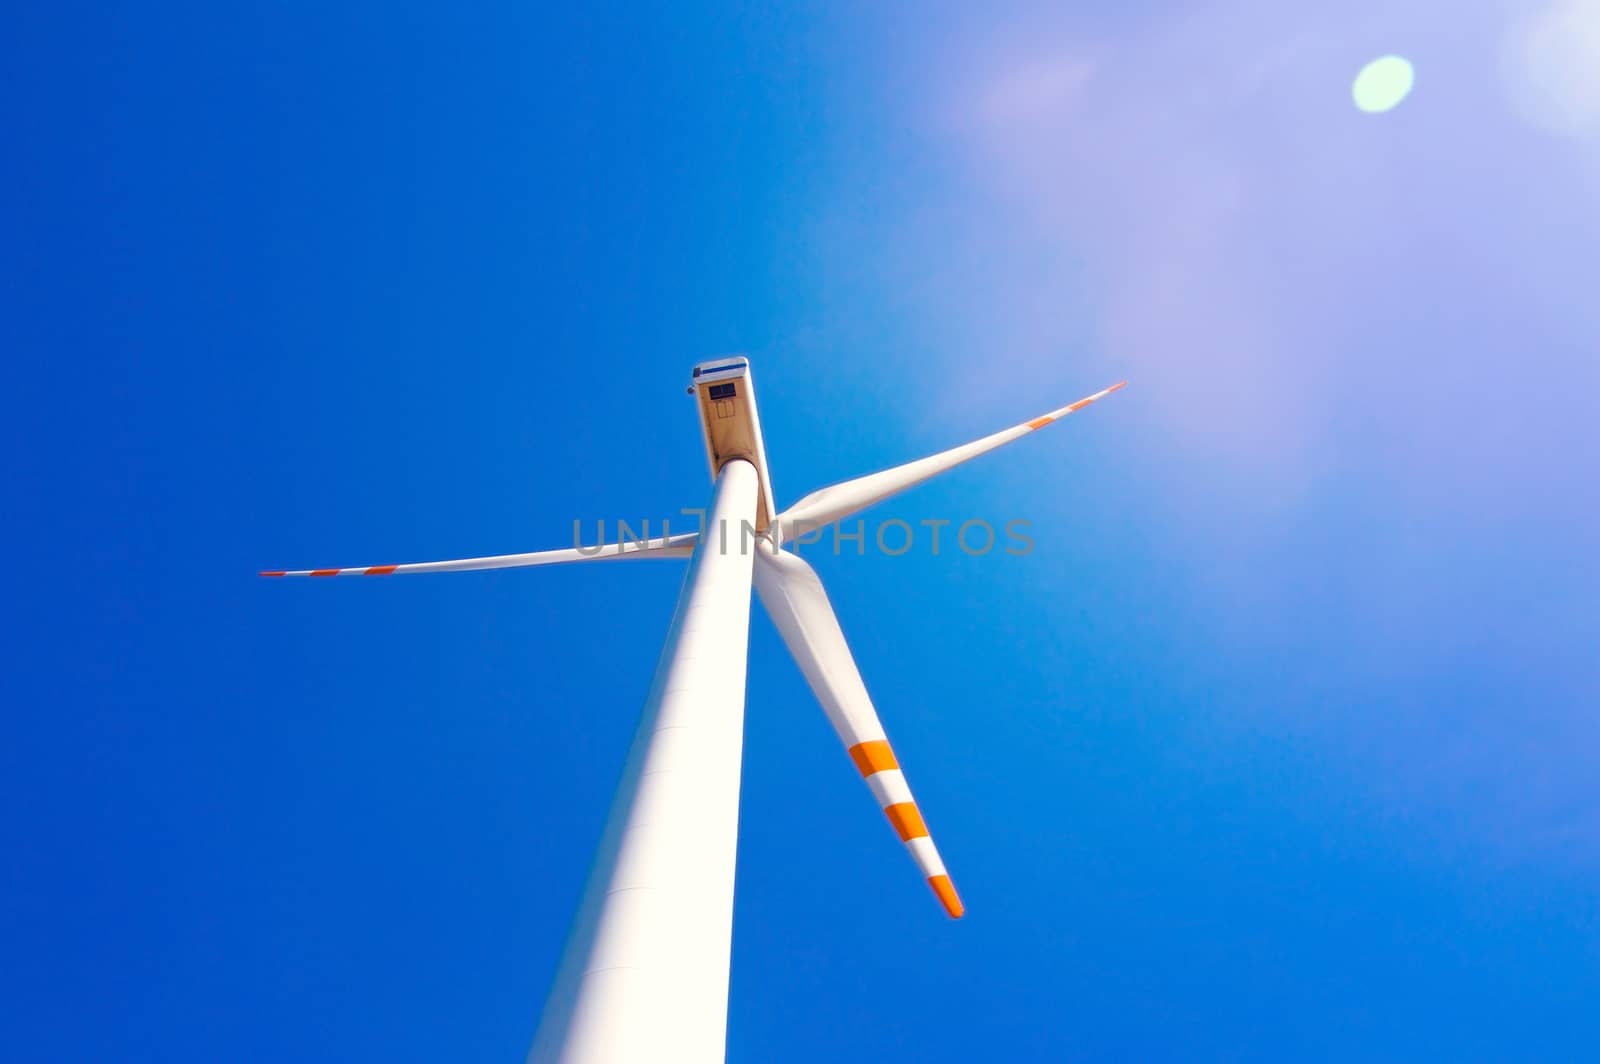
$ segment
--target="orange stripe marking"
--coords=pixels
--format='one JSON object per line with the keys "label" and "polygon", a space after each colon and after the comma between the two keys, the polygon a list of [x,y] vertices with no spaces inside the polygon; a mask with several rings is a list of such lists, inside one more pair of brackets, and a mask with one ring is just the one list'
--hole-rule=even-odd
{"label": "orange stripe marking", "polygon": [[322,569],[311,571],[309,575],[316,577],[336,576],[342,571],[338,569]]}
{"label": "orange stripe marking", "polygon": [[917,807],[914,802],[904,802],[885,807],[884,812],[899,834],[902,842],[919,837],[927,837],[929,833]]}
{"label": "orange stripe marking", "polygon": [[1052,422],[1054,419],[1048,416],[1042,416],[1027,423],[1027,427],[1031,429],[1038,429]]}
{"label": "orange stripe marking", "polygon": [[286,575],[285,571],[261,571],[258,575],[262,577],[281,577]]}
{"label": "orange stripe marking", "polygon": [[1066,408],[1068,413],[1074,412],[1088,405],[1094,401],[1092,398],[1078,400]]}
{"label": "orange stripe marking", "polygon": [[928,882],[950,916],[959,919],[964,913],[964,907],[948,875],[929,876]]}
{"label": "orange stripe marking", "polygon": [[861,743],[849,748],[848,752],[863,777],[872,775],[880,771],[897,769],[899,766],[887,740],[875,740]]}
{"label": "orange stripe marking", "polygon": [[364,575],[388,575],[394,573],[397,567],[394,565],[388,565],[384,566],[376,566],[367,568]]}

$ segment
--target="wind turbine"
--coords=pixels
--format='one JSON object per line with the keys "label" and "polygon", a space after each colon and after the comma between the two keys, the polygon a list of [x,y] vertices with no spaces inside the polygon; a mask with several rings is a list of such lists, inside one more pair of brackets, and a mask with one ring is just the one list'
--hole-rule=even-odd
{"label": "wind turbine", "polygon": [[810,564],[783,546],[1066,416],[1121,387],[1123,382],[1022,424],[922,459],[815,491],[780,513],[775,510],[749,361],[737,356],[696,365],[688,392],[696,396],[714,489],[701,531],[608,545],[432,562],[261,573],[269,577],[339,577],[484,570],[610,559],[690,557],[688,571],[579,909],[528,1059],[531,1064],[625,1064],[722,1061],[724,1054],[751,583],[864,780],[948,915],[959,919],[964,910],[873,706],[820,580]]}

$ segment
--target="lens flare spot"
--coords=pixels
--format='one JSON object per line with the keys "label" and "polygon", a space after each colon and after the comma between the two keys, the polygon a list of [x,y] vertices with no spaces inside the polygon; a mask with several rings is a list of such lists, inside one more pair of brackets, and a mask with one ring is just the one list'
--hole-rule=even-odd
{"label": "lens flare spot", "polygon": [[1414,72],[1411,62],[1399,56],[1387,55],[1369,62],[1357,75],[1352,86],[1352,93],[1355,104],[1362,112],[1381,113],[1393,109],[1409,95],[1414,83]]}

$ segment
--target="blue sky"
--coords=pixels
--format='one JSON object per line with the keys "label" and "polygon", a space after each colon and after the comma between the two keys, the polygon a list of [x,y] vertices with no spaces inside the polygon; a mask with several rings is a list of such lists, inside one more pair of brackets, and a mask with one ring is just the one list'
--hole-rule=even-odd
{"label": "blue sky", "polygon": [[[593,9],[286,4],[243,14],[204,5],[51,5],[17,13],[6,41],[5,303],[6,599],[14,605],[0,760],[0,919],[8,1055],[18,1060],[517,1060],[528,1045],[671,611],[682,567],[647,563],[335,584],[256,581],[256,569],[416,560],[567,545],[573,519],[669,517],[709,494],[686,376],[694,361],[735,350],[753,357],[778,501],[1004,427],[1127,377],[1128,390],[874,512],[873,517],[1031,520],[1032,555],[819,557],[816,563],[970,913],[949,923],[890,833],[764,617],[753,622],[729,1060],[1575,1059],[1600,1040],[1600,789],[1596,789],[1599,484],[1600,10],[1592,1],[1351,3],[1316,11],[1253,0],[1191,4]],[[1358,113],[1348,90],[1362,63],[1391,51],[1415,62],[1416,91],[1391,114]]]}

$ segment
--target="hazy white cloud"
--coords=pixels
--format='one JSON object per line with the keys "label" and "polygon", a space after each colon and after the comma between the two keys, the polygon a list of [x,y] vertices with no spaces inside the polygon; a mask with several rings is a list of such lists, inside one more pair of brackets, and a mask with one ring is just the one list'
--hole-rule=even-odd
{"label": "hazy white cloud", "polygon": [[[1033,41],[1030,55],[994,58],[994,72],[978,70],[968,95],[952,101],[954,124],[974,167],[990,177],[994,189],[1026,210],[1034,239],[1067,243],[1083,253],[1099,342],[1138,379],[1146,402],[1159,403],[1163,422],[1242,460],[1283,463],[1315,428],[1316,412],[1306,401],[1319,384],[1316,353],[1298,349],[1282,318],[1295,312],[1273,280],[1282,263],[1272,234],[1261,231],[1263,213],[1293,190],[1275,171],[1275,155],[1296,140],[1272,94],[1297,81],[1295,63],[1314,45],[1300,34],[1252,43],[1186,22],[1118,41],[1060,42],[1050,51]],[[1252,124],[1269,157],[1240,141],[1240,124]]]}
{"label": "hazy white cloud", "polygon": [[986,87],[978,108],[983,121],[1004,124],[1018,122],[1059,120],[1073,110],[1081,100],[1083,90],[1094,74],[1094,64],[1069,54],[1041,60],[1023,62],[1013,69],[999,73],[991,84]]}
{"label": "hazy white cloud", "polygon": [[1600,0],[1556,0],[1519,16],[1507,35],[1505,70],[1508,88],[1518,111],[1537,126],[1570,137],[1600,139]]}
{"label": "hazy white cloud", "polygon": [[[1287,490],[1320,472],[1316,449],[1339,430],[1341,396],[1376,374],[1399,387],[1420,382],[1467,400],[1466,375],[1487,380],[1497,332],[1519,317],[1585,336],[1600,334],[1572,258],[1600,218],[1575,157],[1542,145],[1512,118],[1498,66],[1507,36],[1522,32],[1510,4],[1358,4],[1318,13],[1252,0],[1221,0],[1092,32],[1044,10],[1008,19],[1003,35],[975,42],[932,88],[941,142],[979,191],[961,201],[956,232],[986,264],[945,307],[973,326],[963,343],[999,336],[1010,367],[1040,376],[1062,356],[1063,315],[1087,316],[1101,354],[1138,379],[1142,399],[1181,440],[1256,471],[1276,473]],[[1361,114],[1351,102],[1350,81],[1368,60],[1390,52],[1408,55],[1418,71],[1413,96],[1388,115]],[[1577,61],[1583,35],[1575,33],[1550,67],[1569,90],[1586,75],[1600,85],[1600,63]],[[1453,420],[1435,434],[1419,418],[1403,429],[1431,447],[1460,446]],[[1600,0],[1556,0],[1566,24]],[[907,238],[906,257],[927,262],[919,237]]]}

